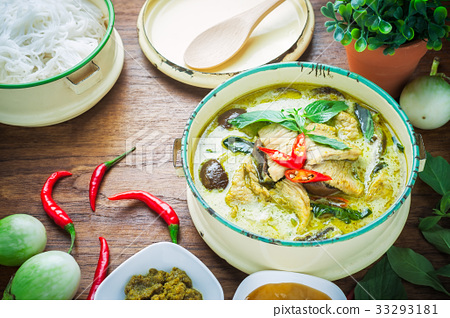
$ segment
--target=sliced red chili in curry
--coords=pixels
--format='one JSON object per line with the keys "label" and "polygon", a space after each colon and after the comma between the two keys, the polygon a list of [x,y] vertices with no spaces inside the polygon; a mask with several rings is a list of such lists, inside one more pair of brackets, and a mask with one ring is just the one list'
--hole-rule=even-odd
{"label": "sliced red chili in curry", "polygon": [[260,150],[265,153],[275,162],[282,166],[292,169],[296,169],[299,167],[292,161],[292,157],[280,151],[273,149],[266,148],[262,147],[259,147]]}
{"label": "sliced red chili in curry", "polygon": [[306,139],[304,133],[300,133],[297,137],[294,143],[294,144],[291,155],[292,160],[295,164],[297,167],[298,165],[297,169],[301,169],[305,163],[307,158],[306,153]]}
{"label": "sliced red chili in curry", "polygon": [[302,169],[290,169],[292,170],[287,170],[285,173],[286,178],[293,182],[302,183],[306,183],[333,180],[330,176],[322,174],[318,172],[310,170]]}
{"label": "sliced red chili in curry", "polygon": [[268,155],[275,162],[282,166],[292,169],[301,169],[306,161],[306,152],[305,135],[302,133],[297,136],[292,149],[291,155],[286,154],[278,150],[261,147],[259,147],[260,150]]}
{"label": "sliced red chili in curry", "polygon": [[332,178],[328,176],[315,171],[302,169],[307,159],[306,152],[306,139],[303,132],[296,137],[292,150],[291,155],[288,155],[278,150],[261,147],[258,148],[263,152],[269,155],[271,159],[282,166],[289,168],[285,173],[286,178],[293,182],[306,183],[332,180]]}

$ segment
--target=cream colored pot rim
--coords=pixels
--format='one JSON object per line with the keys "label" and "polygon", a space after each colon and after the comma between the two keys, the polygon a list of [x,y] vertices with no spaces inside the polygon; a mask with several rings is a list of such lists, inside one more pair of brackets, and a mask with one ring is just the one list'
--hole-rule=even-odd
{"label": "cream colored pot rim", "polygon": [[[399,209],[410,194],[416,180],[419,169],[419,150],[413,128],[406,115],[395,100],[387,93],[374,83],[364,78],[359,75],[337,67],[322,64],[303,62],[287,62],[266,65],[250,70],[241,73],[229,79],[211,91],[198,105],[194,110],[187,123],[184,131],[181,143],[181,156],[182,164],[187,183],[193,194],[207,212],[213,217],[227,227],[247,237],[266,243],[284,246],[319,246],[336,243],[358,237],[383,223]],[[320,241],[293,241],[281,240],[270,238],[256,234],[241,228],[232,223],[213,210],[203,198],[197,189],[194,182],[189,168],[188,145],[188,137],[190,129],[193,124],[197,114],[208,101],[214,98],[217,93],[245,77],[267,71],[271,71],[285,68],[292,68],[311,69],[311,72],[320,69],[330,73],[334,73],[348,77],[369,88],[374,91],[387,101],[398,114],[407,130],[412,148],[412,172],[403,191],[397,200],[392,204],[390,208],[377,219],[365,226],[357,230],[343,235]]]}
{"label": "cream colored pot rim", "polygon": [[49,83],[65,77],[80,69],[92,60],[103,48],[105,46],[111,35],[113,30],[115,19],[115,14],[113,5],[111,0],[104,0],[105,3],[108,9],[108,27],[104,36],[99,44],[94,51],[91,52],[87,57],[77,64],[71,68],[59,74],[49,78],[43,80],[32,82],[17,84],[4,84],[0,83],[0,89],[19,89],[32,87],[41,85]]}

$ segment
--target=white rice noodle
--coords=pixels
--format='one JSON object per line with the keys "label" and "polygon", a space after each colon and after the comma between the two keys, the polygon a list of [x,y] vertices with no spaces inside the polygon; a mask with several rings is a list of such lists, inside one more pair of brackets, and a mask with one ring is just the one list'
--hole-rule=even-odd
{"label": "white rice noodle", "polygon": [[0,84],[13,84],[35,82],[57,75],[76,65],[91,53],[98,45],[106,31],[107,21],[100,9],[87,0],[0,0]]}

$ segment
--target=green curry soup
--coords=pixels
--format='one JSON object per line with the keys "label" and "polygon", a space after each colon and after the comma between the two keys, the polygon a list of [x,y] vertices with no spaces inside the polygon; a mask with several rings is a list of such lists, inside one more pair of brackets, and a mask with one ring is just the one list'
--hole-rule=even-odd
{"label": "green curry soup", "polygon": [[[306,86],[302,84],[295,84],[288,87],[279,86],[262,89],[237,99],[225,108],[208,124],[198,142],[193,161],[193,174],[196,187],[209,206],[229,221],[250,232],[267,237],[284,240],[322,240],[354,231],[379,217],[396,199],[405,183],[406,173],[406,158],[394,132],[381,115],[353,97],[329,87]],[[327,175],[332,180],[306,183],[293,182],[286,177],[288,168],[277,163],[269,156],[261,152],[258,147],[270,148],[290,155],[296,138],[303,131],[306,137],[306,161],[301,168]],[[261,118],[247,125],[241,125],[245,116],[252,118],[259,110]],[[246,142],[233,148],[229,144],[229,140]],[[286,115],[295,129],[279,119]],[[317,107],[305,107],[319,100]],[[323,144],[316,136],[328,141]]]}

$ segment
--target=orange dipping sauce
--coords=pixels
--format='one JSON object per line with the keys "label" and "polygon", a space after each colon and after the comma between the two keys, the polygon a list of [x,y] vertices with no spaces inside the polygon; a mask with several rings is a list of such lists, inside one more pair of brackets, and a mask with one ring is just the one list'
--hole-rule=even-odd
{"label": "orange dipping sauce", "polygon": [[302,284],[296,283],[274,283],[270,284],[266,284],[259,287],[252,291],[246,298],[246,300],[332,300],[329,296],[322,292],[318,290]]}

